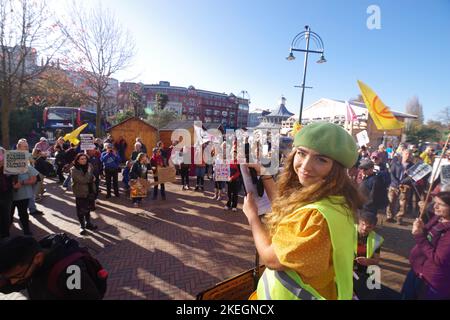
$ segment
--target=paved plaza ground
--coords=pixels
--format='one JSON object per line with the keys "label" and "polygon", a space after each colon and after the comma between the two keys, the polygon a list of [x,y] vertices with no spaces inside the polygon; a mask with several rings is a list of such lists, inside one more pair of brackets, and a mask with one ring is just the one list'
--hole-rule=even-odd
{"label": "paved plaza ground", "polygon": [[[86,236],[80,236],[73,194],[65,189],[53,180],[46,179],[46,197],[38,206],[46,215],[31,218],[32,226],[36,238],[40,238],[49,233],[65,232],[76,238],[96,256],[110,273],[108,290],[105,299],[194,299],[198,293],[222,281],[246,270],[254,267],[255,250],[250,230],[244,214],[241,210],[243,199],[239,199],[239,212],[224,211],[225,202],[210,199],[213,194],[213,182],[206,179],[204,192],[182,191],[179,182],[166,185],[167,201],[144,199],[141,208],[134,208],[124,193],[118,198],[105,199],[105,191],[103,186],[96,210],[93,214],[93,220],[100,228],[95,232],[91,232]],[[409,268],[408,255],[414,243],[411,235],[412,217],[407,217],[405,226],[399,226],[381,221],[378,232],[386,238],[382,251],[382,284],[394,291],[399,291]],[[0,295],[0,299],[26,299],[22,294]],[[13,234],[21,234],[16,212]]]}

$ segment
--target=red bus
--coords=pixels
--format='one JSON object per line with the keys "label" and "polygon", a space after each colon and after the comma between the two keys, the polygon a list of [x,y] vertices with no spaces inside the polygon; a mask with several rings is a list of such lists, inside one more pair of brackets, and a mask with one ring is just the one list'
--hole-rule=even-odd
{"label": "red bus", "polygon": [[[85,123],[89,123],[85,130],[82,131],[85,133],[95,133],[96,125],[96,112],[90,111],[80,108],[76,108],[57,106],[52,107],[45,107],[43,115],[43,128],[52,135],[58,129],[62,129],[64,133],[68,133]],[[105,123],[103,123],[104,128],[105,130]]]}

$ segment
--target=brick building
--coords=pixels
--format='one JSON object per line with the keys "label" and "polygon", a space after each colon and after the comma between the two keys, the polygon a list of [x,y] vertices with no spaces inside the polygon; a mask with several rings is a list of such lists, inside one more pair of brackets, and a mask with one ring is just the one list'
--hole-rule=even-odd
{"label": "brick building", "polygon": [[[143,97],[144,103],[147,108],[153,109],[156,104],[156,94],[164,94],[168,96],[168,101],[166,108],[174,111],[180,115],[183,120],[196,120],[201,121],[206,124],[209,123],[219,123],[226,129],[233,129],[247,126],[249,107],[249,99],[245,99],[234,95],[233,93],[227,94],[198,89],[192,86],[186,87],[171,86],[169,82],[164,81],[160,81],[159,84],[154,84],[148,85],[144,84],[140,85],[140,92]],[[124,82],[120,84],[120,95],[126,95],[128,91],[137,87],[135,83]],[[124,104],[121,108],[125,108]]]}

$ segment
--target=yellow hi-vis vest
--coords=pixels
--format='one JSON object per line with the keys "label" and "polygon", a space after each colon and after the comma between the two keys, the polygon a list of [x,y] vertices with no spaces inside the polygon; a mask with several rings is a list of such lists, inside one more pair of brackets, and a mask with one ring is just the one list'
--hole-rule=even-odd
{"label": "yellow hi-vis vest", "polygon": [[[378,248],[380,248],[384,241],[384,238],[373,231],[371,231],[368,236],[367,238],[366,249],[366,258],[369,258],[368,259],[373,257],[373,255]],[[355,250],[355,256],[357,256],[357,251],[358,243],[356,243]],[[358,235],[358,226],[356,223],[356,228],[355,228]]]}
{"label": "yellow hi-vis vest", "polygon": [[[297,211],[304,209],[316,209],[323,215],[327,222],[330,234],[333,251],[333,263],[335,274],[335,281],[337,288],[338,300],[351,300],[353,295],[353,271],[354,249],[356,238],[353,215],[351,211],[346,205],[344,197],[340,196],[331,196],[315,203],[301,207]],[[281,271],[272,270],[267,267],[258,283],[257,292],[258,299],[265,300],[326,300],[314,288],[304,283],[298,273],[293,270]]]}

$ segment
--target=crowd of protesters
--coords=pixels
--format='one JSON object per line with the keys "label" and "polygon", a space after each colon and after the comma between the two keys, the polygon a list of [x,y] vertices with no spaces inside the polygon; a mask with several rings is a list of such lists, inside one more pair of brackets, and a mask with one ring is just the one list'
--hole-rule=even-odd
{"label": "crowd of protesters", "polygon": [[[374,231],[380,216],[386,215],[386,222],[404,224],[404,217],[413,214],[413,209],[425,210],[424,220],[415,220],[412,232],[416,244],[411,253],[411,268],[402,291],[403,299],[450,298],[449,285],[442,286],[450,280],[450,233],[445,232],[450,229],[450,186],[441,185],[439,177],[432,183],[434,201],[426,208],[422,208],[429,184],[430,173],[417,180],[410,176],[409,168],[422,163],[432,166],[437,156],[450,159],[450,152],[441,154],[432,147],[401,144],[397,146],[380,144],[374,151],[368,146],[353,150],[356,145],[346,133],[334,126],[321,125],[318,132],[312,125],[294,140],[294,150],[286,159],[285,171],[276,186],[270,177],[260,177],[273,204],[273,212],[268,216],[270,230],[263,230],[256,217],[258,213],[251,194],[243,208],[251,225],[258,251],[274,272],[270,277],[284,276],[288,269],[317,285],[317,290],[308,290],[312,297],[329,299],[348,298],[352,292],[348,287],[348,274],[341,274],[331,266],[320,275],[316,273],[319,267],[317,259],[292,260],[292,255],[299,257],[301,252],[310,252],[311,238],[298,237],[288,245],[286,241],[294,231],[303,234],[297,227],[300,221],[305,230],[314,225],[317,230],[317,239],[321,239],[322,247],[314,247],[324,260],[333,261],[341,267],[348,267],[350,254],[339,258],[335,255],[330,256],[331,249],[338,250],[343,241],[334,238],[335,227],[355,228],[358,241],[353,248],[353,270],[360,280],[354,282],[354,290],[361,299],[371,295],[363,287],[367,277],[367,266],[379,264],[383,238]],[[134,145],[128,146],[122,136],[115,140],[109,135],[104,139],[94,139],[95,149],[82,151],[80,147],[59,137],[52,146],[44,136],[31,149],[27,139],[20,139],[14,148],[31,153],[27,172],[14,176],[3,174],[4,149],[0,149],[0,238],[8,238],[16,207],[24,235],[32,235],[28,215],[44,215],[35,207],[45,196],[45,177],[54,177],[75,196],[76,215],[80,224],[80,235],[87,235],[98,228],[91,218],[91,212],[96,209],[96,200],[100,193],[100,182],[104,179],[107,199],[120,196],[119,174],[122,173],[123,190],[136,208],[142,205],[145,196],[131,196],[134,184],[140,179],[147,180],[153,175],[154,184],[151,200],[166,199],[165,183],[159,183],[158,173],[165,167],[174,166],[181,178],[181,191],[205,192],[205,175],[213,180],[214,190],[213,200],[226,202],[224,210],[236,212],[243,181],[236,144],[206,142],[200,147],[201,159],[193,165],[194,148],[183,144],[182,136],[167,148],[162,141],[148,148],[140,137],[136,137]],[[308,171],[298,175],[296,171],[314,158],[317,162],[317,176],[332,185],[320,187]],[[327,226],[330,221],[322,210],[340,212],[354,220],[353,225],[343,221],[335,221],[336,226]],[[215,174],[218,166],[228,165],[228,181],[219,180]],[[336,196],[336,190],[341,190],[339,196],[347,205],[337,206],[329,199]],[[327,144],[327,138],[342,138],[341,148]],[[256,295],[264,298],[268,293],[261,282]],[[126,159],[127,148],[133,148],[130,159]],[[269,243],[281,243],[274,252]],[[247,161],[250,147],[246,141],[245,149]],[[286,214],[290,217],[289,223],[281,223]],[[192,186],[190,179],[191,174],[196,177]],[[271,295],[282,292],[275,288]],[[349,248],[350,238],[344,246]],[[202,156],[209,153],[209,160]],[[304,205],[299,208],[295,203]]]}

